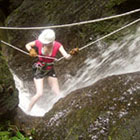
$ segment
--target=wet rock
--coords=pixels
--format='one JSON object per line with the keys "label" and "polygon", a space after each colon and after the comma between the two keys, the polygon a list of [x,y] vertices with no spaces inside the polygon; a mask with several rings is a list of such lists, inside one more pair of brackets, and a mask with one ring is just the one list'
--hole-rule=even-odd
{"label": "wet rock", "polygon": [[17,108],[16,111],[16,113],[13,119],[13,123],[22,131],[28,135],[31,135],[32,131],[34,131],[35,127],[39,124],[38,123],[41,119],[41,117],[33,117],[26,114],[19,108]]}
{"label": "wet rock", "polygon": [[[140,128],[140,118],[139,120],[140,112],[140,103],[138,102],[140,98],[140,91],[139,87],[140,83],[140,73],[138,72],[136,73],[127,74],[121,75],[111,76],[101,80],[90,86],[82,89],[76,90],[66,97],[62,99],[57,103],[56,103],[51,111],[47,113],[43,119],[36,128],[37,133],[36,134],[36,139],[46,140],[47,139],[54,139],[52,140],[65,139],[69,140],[74,139],[84,139],[82,140],[89,139],[94,140],[105,139],[103,140],[112,139],[127,140],[133,138],[137,140],[140,136],[138,132]],[[131,94],[129,93],[131,89]]]}
{"label": "wet rock", "polygon": [[18,105],[18,92],[16,88],[15,87],[12,75],[7,64],[5,60],[1,54],[0,52],[0,120],[2,121],[3,117],[4,119],[8,118],[12,118],[14,114],[16,111],[16,109]]}

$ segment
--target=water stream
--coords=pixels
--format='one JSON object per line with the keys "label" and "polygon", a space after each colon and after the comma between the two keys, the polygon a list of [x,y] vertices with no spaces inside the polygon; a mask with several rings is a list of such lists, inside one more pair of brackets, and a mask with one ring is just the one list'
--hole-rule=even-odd
{"label": "water stream", "polygon": [[[97,45],[97,46],[99,50],[99,54],[96,58],[92,58],[92,51],[90,56],[84,61],[82,66],[77,72],[75,76],[67,75],[67,74],[64,76],[68,77],[64,84],[61,87],[63,95],[65,96],[72,91],[81,88],[88,86],[94,83],[100,79],[107,77],[107,76],[120,74],[133,72],[140,71],[140,54],[139,56],[140,48],[140,28],[138,28],[136,32],[130,35],[125,36],[120,42],[115,42],[111,45],[108,47],[104,46],[100,41]],[[61,97],[55,97],[55,95],[51,93],[47,88],[44,92],[46,92],[45,93],[41,99],[36,103],[31,112],[30,115],[37,116],[42,116],[52,108],[53,106]],[[19,101],[20,99],[19,107],[25,112],[26,112],[29,102],[31,98],[32,94],[29,94],[30,91],[26,87],[22,81],[14,74],[13,73],[16,86],[19,91]]]}

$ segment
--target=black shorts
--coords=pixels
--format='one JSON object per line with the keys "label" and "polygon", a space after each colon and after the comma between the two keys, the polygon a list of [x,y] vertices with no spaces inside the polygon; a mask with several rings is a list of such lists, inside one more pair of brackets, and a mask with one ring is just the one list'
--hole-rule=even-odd
{"label": "black shorts", "polygon": [[57,77],[55,73],[55,71],[53,67],[51,70],[43,70],[35,68],[33,68],[33,77],[37,79],[40,79],[46,77],[46,76]]}

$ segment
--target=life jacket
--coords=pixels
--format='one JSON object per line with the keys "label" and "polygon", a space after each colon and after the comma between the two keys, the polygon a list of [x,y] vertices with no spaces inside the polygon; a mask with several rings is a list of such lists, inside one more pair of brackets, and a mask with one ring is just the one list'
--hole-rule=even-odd
{"label": "life jacket", "polygon": [[[57,53],[59,50],[60,46],[62,46],[62,44],[56,41],[54,41],[53,46],[52,54],[50,55],[43,55],[42,52],[43,44],[38,40],[36,40],[35,43],[36,46],[38,51],[38,55],[44,56],[51,57],[55,58],[57,54]],[[37,64],[41,64],[40,63],[43,65],[47,65],[48,64],[48,66],[45,68],[48,70],[50,70],[53,66],[54,65],[49,65],[55,61],[54,60],[54,59],[39,57],[38,56],[38,60]]]}

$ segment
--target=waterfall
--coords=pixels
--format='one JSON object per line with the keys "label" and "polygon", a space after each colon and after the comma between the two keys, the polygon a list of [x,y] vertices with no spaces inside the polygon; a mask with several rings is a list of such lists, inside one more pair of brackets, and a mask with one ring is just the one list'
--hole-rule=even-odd
{"label": "waterfall", "polygon": [[100,79],[104,78],[108,76],[121,74],[135,72],[140,70],[140,53],[139,55],[140,49],[140,28],[138,28],[137,31],[132,34],[126,36],[120,41],[119,42],[115,42],[109,46],[110,47],[103,45],[105,44],[99,42],[97,45],[97,46],[99,50],[99,54],[96,58],[92,58],[92,53],[90,53],[90,56],[83,62],[83,66],[79,69],[74,77],[72,77],[69,75],[68,74],[69,79],[67,80],[63,86],[65,90],[65,93],[69,93],[74,90],[88,86],[94,83]]}
{"label": "waterfall", "polygon": [[[29,115],[36,116],[42,116],[52,108],[54,104],[55,103],[63,96],[56,96],[47,89],[46,90],[45,88],[44,93],[48,93],[46,94],[44,94],[43,97],[41,97],[39,101],[35,104],[31,111]],[[19,106],[24,112],[28,114],[27,111],[28,106],[32,96],[34,95],[28,90],[28,89],[25,85],[23,81],[12,72],[13,74],[14,79],[17,90],[18,88],[19,94]]]}
{"label": "waterfall", "polygon": [[[140,69],[140,54],[139,56],[140,48],[140,28],[138,28],[135,33],[126,36],[120,41],[119,42],[115,42],[109,46],[106,46],[101,43],[103,42],[99,42],[97,45],[99,51],[99,55],[95,58],[92,57],[92,51],[89,57],[84,61],[82,66],[77,72],[75,76],[68,75],[66,74],[67,79],[61,88],[62,88],[62,92],[64,96],[65,96],[72,91],[81,88],[88,86],[94,83],[100,79],[104,78],[108,76],[121,74],[139,71]],[[45,94],[41,98],[35,105],[32,110],[30,115],[37,116],[42,116],[52,108],[53,106],[61,97],[56,97],[47,89],[44,90]],[[19,106],[25,113],[32,95],[29,90],[28,90],[20,79],[13,73],[16,86],[19,91],[19,97],[20,103],[19,101]]]}

